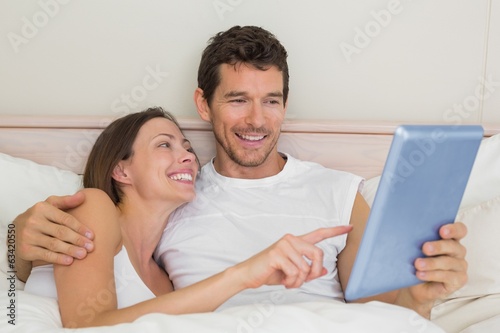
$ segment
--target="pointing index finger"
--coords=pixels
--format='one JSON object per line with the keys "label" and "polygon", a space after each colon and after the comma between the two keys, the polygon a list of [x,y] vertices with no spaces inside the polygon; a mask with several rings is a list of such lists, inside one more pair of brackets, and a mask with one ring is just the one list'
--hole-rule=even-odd
{"label": "pointing index finger", "polygon": [[341,226],[326,228],[320,228],[299,237],[305,241],[312,244],[315,244],[325,239],[345,234],[351,231],[353,227],[352,225],[344,225],[346,226]]}

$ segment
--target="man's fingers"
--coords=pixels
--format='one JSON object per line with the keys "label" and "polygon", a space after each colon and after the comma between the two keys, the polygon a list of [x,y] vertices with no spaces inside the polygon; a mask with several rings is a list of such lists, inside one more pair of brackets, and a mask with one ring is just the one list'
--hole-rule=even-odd
{"label": "man's fingers", "polygon": [[[93,239],[94,235],[92,231],[87,227],[76,219],[71,215],[62,211],[62,210],[69,209],[79,206],[83,202],[85,198],[83,192],[77,192],[76,194],[69,196],[52,196],[47,198],[46,202],[58,209],[52,209],[46,208],[46,212],[45,214],[47,219],[55,223],[63,225],[73,230],[79,234],[89,239]],[[83,246],[83,243],[74,244]]]}
{"label": "man's fingers", "polygon": [[422,249],[423,253],[427,256],[442,256],[444,255],[452,257],[461,259],[465,258],[466,252],[466,248],[457,241],[455,240],[450,239],[446,240],[441,240],[428,242],[424,243]]}
{"label": "man's fingers", "polygon": [[[89,238],[85,236],[91,234],[86,227],[76,220],[73,216],[58,209],[45,202],[38,202],[32,209],[37,212],[28,217],[25,221],[26,225],[24,229],[25,237],[29,244],[37,244],[37,234],[41,234],[46,235],[60,239],[61,241],[85,248],[88,252],[93,250],[93,243]],[[78,233],[78,231],[82,232],[83,234]]]}
{"label": "man's fingers", "polygon": [[446,239],[451,239],[460,240],[464,238],[467,234],[467,228],[465,224],[461,222],[456,222],[454,223],[448,224],[441,227],[439,231],[441,238]]}
{"label": "man's fingers", "polygon": [[435,270],[433,271],[417,272],[417,277],[421,280],[427,282],[427,287],[431,287],[437,292],[433,298],[440,298],[446,296],[459,289],[467,282],[467,274],[464,272],[460,273],[447,271],[443,270]]}
{"label": "man's fingers", "polygon": [[85,198],[85,195],[80,191],[72,195],[60,196],[52,196],[48,197],[45,201],[55,207],[59,209],[64,210],[75,208],[77,207],[84,202]]}
{"label": "man's fingers", "polygon": [[[39,202],[19,217],[18,223],[19,229],[19,254],[22,259],[30,261],[35,260],[44,260],[53,263],[55,259],[58,262],[69,262],[64,256],[71,256],[77,258],[84,258],[88,252],[92,251],[94,246],[92,241],[71,229],[86,230],[78,226],[82,225],[73,216],[60,210],[52,205],[48,202]],[[52,256],[45,251],[53,251]],[[36,256],[43,255],[44,257]]]}
{"label": "man's fingers", "polygon": [[467,272],[467,262],[464,260],[455,258],[448,256],[440,256],[438,257],[418,258],[415,262],[415,268],[419,271],[427,271],[442,270],[456,272]]}
{"label": "man's fingers", "polygon": [[436,298],[440,298],[449,294],[461,288],[467,282],[467,263],[464,258],[465,254],[465,249],[456,239],[446,239],[438,241],[425,243],[423,247],[424,254],[430,256],[425,258],[419,258],[415,261],[416,275],[419,279],[425,282],[427,287],[435,293]]}
{"label": "man's fingers", "polygon": [[63,265],[70,265],[73,261],[74,260],[72,256],[69,256],[64,254],[52,252],[41,248],[37,250],[40,252],[37,257],[43,258],[44,261],[56,264]]}
{"label": "man's fingers", "polygon": [[[81,259],[85,257],[87,253],[93,251],[93,242],[62,225],[54,224],[45,225],[40,227],[40,232],[45,236],[50,236],[48,237],[43,237],[39,236],[39,242],[41,247],[55,252],[64,254]],[[37,241],[33,238],[33,244]],[[28,238],[27,241],[31,241]]]}
{"label": "man's fingers", "polygon": [[[36,256],[36,252],[32,252],[39,248],[42,250],[47,250],[81,259],[87,255],[87,252],[93,250],[93,243],[84,237],[77,234],[63,226],[55,224],[49,224],[47,225],[38,225],[34,226],[32,232],[25,232],[23,235],[23,244],[31,247],[35,250],[26,249],[22,251],[27,255],[26,260],[40,259],[42,258]],[[73,245],[74,243],[83,244],[79,246]],[[48,255],[43,251],[45,258]],[[53,238],[56,234],[59,238]]]}
{"label": "man's fingers", "polygon": [[90,251],[93,247],[93,242],[90,240],[93,239],[93,234],[91,230],[81,223],[72,215],[57,209],[52,209],[46,212],[46,218],[54,223],[47,226],[51,229],[45,232],[52,236],[75,245],[87,248]]}
{"label": "man's fingers", "polygon": [[45,242],[41,243],[43,247],[55,253],[68,255],[75,258],[82,259],[87,255],[87,250],[84,248],[75,246],[60,240],[56,238],[52,238],[46,237],[48,238],[44,238]]}
{"label": "man's fingers", "polygon": [[78,192],[72,195],[62,196],[51,196],[45,201],[57,209],[47,211],[52,214],[47,216],[50,221],[64,225],[89,238],[93,237],[92,231],[79,222],[74,218],[70,214],[64,213],[62,211],[74,208],[80,205],[84,202],[85,198],[83,192]]}

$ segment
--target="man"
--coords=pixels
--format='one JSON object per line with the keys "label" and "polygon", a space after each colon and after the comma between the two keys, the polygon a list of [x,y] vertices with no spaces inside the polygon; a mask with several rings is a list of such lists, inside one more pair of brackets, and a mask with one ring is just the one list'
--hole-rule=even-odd
{"label": "man", "polygon": [[[352,224],[354,228],[347,236],[340,236],[321,243],[327,273],[322,277],[304,284],[301,288],[286,290],[279,286],[266,287],[241,293],[228,302],[227,306],[271,299],[277,302],[292,302],[322,299],[342,299],[369,212],[368,206],[358,191],[362,180],[354,175],[324,168],[316,164],[296,160],[292,156],[278,152],[276,145],[286,110],[288,93],[288,71],[286,50],[272,34],[262,28],[237,26],[216,35],[202,54],[198,75],[198,85],[194,97],[198,112],[202,119],[211,123],[216,140],[216,157],[203,168],[197,184],[197,198],[179,210],[171,217],[154,257],[164,266],[176,288],[181,288],[222,270],[253,255],[287,233],[301,234],[319,227]],[[43,203],[39,203],[17,218],[15,222],[18,229],[18,258],[29,261],[37,259],[63,264],[71,264],[72,257],[83,258],[87,250],[92,251],[92,232],[70,216],[59,210],[77,206],[83,199],[80,194],[72,197],[52,197]],[[423,251],[429,257],[416,259],[415,266],[422,284],[369,298],[409,307],[427,318],[436,299],[442,298],[463,286],[466,280],[465,250],[458,241],[466,235],[465,225],[459,223],[445,225],[440,231],[441,240],[424,244]],[[22,274],[29,270],[29,263],[22,262],[25,267],[17,267]],[[60,241],[49,236],[56,236]]]}

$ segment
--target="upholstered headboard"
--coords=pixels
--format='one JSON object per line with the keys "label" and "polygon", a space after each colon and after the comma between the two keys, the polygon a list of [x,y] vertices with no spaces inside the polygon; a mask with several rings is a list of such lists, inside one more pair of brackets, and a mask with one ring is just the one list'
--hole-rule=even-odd
{"label": "upholstered headboard", "polygon": [[[282,127],[282,133],[279,143],[279,149],[301,159],[318,162],[328,167],[349,171],[367,178],[375,176],[381,173],[394,131],[398,124],[393,122],[371,122],[300,120],[286,120]],[[73,171],[78,173],[82,172],[88,154],[96,138],[102,130],[113,119],[96,116],[0,116],[0,152]],[[199,119],[180,118],[179,122],[185,134],[192,143],[202,163],[206,162],[215,154],[214,141],[210,125]],[[485,124],[485,137],[500,132],[500,124]]]}

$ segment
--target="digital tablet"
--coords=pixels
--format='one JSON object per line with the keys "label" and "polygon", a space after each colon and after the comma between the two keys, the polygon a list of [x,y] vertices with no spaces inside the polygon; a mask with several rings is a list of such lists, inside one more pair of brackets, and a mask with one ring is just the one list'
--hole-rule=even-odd
{"label": "digital tablet", "polygon": [[425,257],[421,249],[425,242],[440,239],[438,232],[442,225],[454,222],[483,134],[483,127],[474,125],[449,126],[435,125],[404,125],[396,129],[363,236],[345,292],[345,300],[350,301],[422,283],[415,275],[414,261],[420,257]]}

